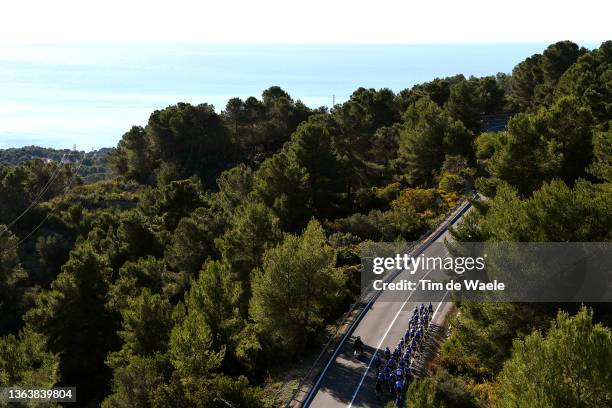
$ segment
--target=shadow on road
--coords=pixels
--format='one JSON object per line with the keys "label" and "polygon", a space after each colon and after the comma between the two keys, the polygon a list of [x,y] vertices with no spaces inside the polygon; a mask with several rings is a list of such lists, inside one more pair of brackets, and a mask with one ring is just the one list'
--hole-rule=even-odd
{"label": "shadow on road", "polygon": [[[358,387],[363,375],[375,352],[375,348],[369,345],[364,345],[364,353],[358,357],[353,356],[352,342],[347,342],[342,348],[336,360],[336,363],[331,366],[320,386],[320,389],[331,395],[338,402],[348,405]],[[375,369],[372,365],[359,390],[358,398],[361,404],[366,402],[365,406],[384,406],[382,402],[376,400],[375,391]]]}

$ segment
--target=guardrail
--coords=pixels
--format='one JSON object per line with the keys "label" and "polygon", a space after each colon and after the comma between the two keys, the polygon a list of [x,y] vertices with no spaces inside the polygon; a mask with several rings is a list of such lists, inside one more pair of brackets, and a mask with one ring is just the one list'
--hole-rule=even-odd
{"label": "guardrail", "polygon": [[[308,392],[305,399],[301,404],[302,407],[308,407],[312,400],[328,368],[336,358],[342,346],[354,330],[380,294],[380,292],[375,292],[364,306],[340,340],[330,356],[325,366],[317,376],[313,385]],[[301,392],[301,388],[310,376],[315,367],[319,364],[322,357],[330,351],[328,349],[338,333],[341,327],[343,327],[349,317],[363,301],[356,301],[351,307],[324,346],[323,349],[302,380],[298,385],[291,398],[284,407],[289,408],[295,400],[296,396]],[[460,205],[451,218],[432,232],[425,233],[425,240],[414,254],[417,256],[425,250],[436,240],[443,234],[470,208],[471,204],[467,201]],[[394,280],[401,271],[398,270],[388,278],[388,281]],[[419,245],[417,241],[410,249],[411,250]],[[301,401],[297,401],[299,405]]]}

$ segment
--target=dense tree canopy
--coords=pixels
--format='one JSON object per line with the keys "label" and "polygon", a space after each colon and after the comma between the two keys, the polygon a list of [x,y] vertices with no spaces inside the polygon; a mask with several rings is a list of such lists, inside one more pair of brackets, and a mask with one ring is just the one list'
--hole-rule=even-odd
{"label": "dense tree canopy", "polygon": [[[77,386],[82,405],[110,407],[269,407],[283,404],[280,382],[300,373],[301,358],[317,354],[329,327],[359,298],[360,245],[366,240],[415,241],[436,226],[475,188],[484,195],[452,233],[460,241],[608,241],[611,237],[611,105],[612,41],[590,51],[564,40],[516,65],[512,73],[479,78],[457,75],[415,85],[396,94],[389,89],[358,88],[346,102],[330,108],[308,108],[277,85],[264,90],[260,98],[232,98],[218,114],[211,105],[180,103],[153,112],[147,123],[127,129],[117,147],[57,164],[72,152],[31,148],[0,150],[0,329],[0,385]],[[571,318],[563,313],[548,331],[559,308],[575,313],[577,305],[463,304],[452,322],[454,330],[444,346],[432,376],[411,386],[408,401],[415,406],[496,406],[566,405],[609,406],[609,329],[593,324],[591,315],[584,311]],[[611,317],[605,306],[593,305],[595,318],[609,326]],[[536,363],[547,383],[525,367]],[[575,356],[583,356],[591,372],[576,364]],[[492,116],[502,126],[486,127]],[[576,336],[586,340],[576,349]]]}
{"label": "dense tree canopy", "polygon": [[302,351],[307,343],[308,338],[316,328],[323,323],[322,312],[326,305],[341,288],[342,278],[334,268],[335,262],[335,254],[332,248],[326,244],[323,230],[316,221],[311,221],[301,236],[287,235],[281,244],[265,253],[262,270],[255,274],[253,284],[253,297],[251,303],[251,317],[272,335],[280,337],[290,350]]}
{"label": "dense tree canopy", "polygon": [[584,308],[575,316],[571,317],[561,311],[545,338],[537,331],[523,339],[514,342],[512,358],[506,362],[500,376],[500,389],[495,406],[504,407],[528,406],[547,407],[569,406],[596,407],[609,406],[612,402],[612,378],[609,374],[612,370],[612,334],[609,329],[593,323],[591,314]]}

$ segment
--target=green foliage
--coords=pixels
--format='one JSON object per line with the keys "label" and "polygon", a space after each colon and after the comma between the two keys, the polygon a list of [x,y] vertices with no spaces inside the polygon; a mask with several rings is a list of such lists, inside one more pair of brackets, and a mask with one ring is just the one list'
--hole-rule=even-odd
{"label": "green foliage", "polygon": [[[167,349],[170,333],[174,323],[172,313],[172,307],[168,300],[158,294],[154,294],[146,287],[138,297],[128,299],[126,307],[121,311],[122,319],[122,330],[117,332],[123,343],[122,349],[116,353],[111,353],[109,360],[112,366],[121,365],[121,359],[132,355],[149,356]],[[150,335],[155,332],[155,336]]]}
{"label": "green foliage", "polygon": [[266,205],[272,209],[281,222],[282,229],[289,231],[299,231],[306,223],[312,213],[312,206],[308,176],[305,169],[300,167],[287,153],[281,152],[266,160],[255,173],[253,183],[255,197],[261,199]]}
{"label": "green foliage", "polygon": [[110,157],[111,164],[116,172],[125,176],[129,179],[133,179],[143,183],[149,181],[152,174],[152,161],[149,155],[147,136],[143,127],[133,126],[130,130],[123,135],[119,143],[116,151]]}
{"label": "green foliage", "polygon": [[344,162],[336,148],[332,132],[334,128],[325,117],[316,115],[300,125],[292,137],[292,142],[289,146],[288,153],[291,161],[304,170],[308,181],[310,200],[319,218],[323,219],[332,217],[338,213],[338,209],[345,207],[346,176],[344,176]]}
{"label": "green foliage", "polygon": [[[408,188],[401,191],[395,190],[400,186],[394,185],[391,190],[395,198],[386,205],[391,208],[387,211],[371,210],[366,214],[356,213],[348,217],[337,219],[327,225],[334,231],[350,235],[362,240],[387,241],[395,241],[400,240],[413,241],[419,239],[423,234],[434,226],[457,202],[457,196],[453,193],[435,189]],[[444,174],[451,174],[449,171]]]}
{"label": "green foliage", "polygon": [[75,177],[67,166],[62,165],[52,162],[46,163],[41,160],[33,160],[18,166],[6,166],[0,165],[0,195],[3,199],[0,205],[0,222],[10,225],[17,218],[21,219],[24,215],[28,215],[23,222],[30,221],[32,217],[27,213],[39,202],[45,201],[64,193],[66,189],[76,183]]}
{"label": "green foliage", "polygon": [[594,150],[593,148],[593,153],[596,159],[589,169],[590,173],[608,182],[612,182],[612,127],[606,132],[596,132],[593,139]]}
{"label": "green foliage", "polygon": [[186,305],[191,314],[197,313],[202,315],[206,324],[210,329],[212,344],[216,349],[221,349],[225,345],[229,345],[232,337],[241,326],[241,320],[238,313],[238,297],[240,293],[239,286],[233,278],[227,265],[220,262],[210,261],[204,267],[197,281],[192,286],[186,297]]}
{"label": "green foliage", "polygon": [[572,317],[562,311],[545,337],[536,331],[524,339],[515,341],[512,358],[506,362],[500,376],[500,382],[496,406],[501,407],[555,407],[564,406],[597,407],[610,406],[612,402],[612,334],[608,328],[593,324],[592,313],[587,312],[585,307],[576,316]]}
{"label": "green foliage", "polygon": [[560,77],[558,85],[555,90],[555,96],[560,97],[566,95],[577,97],[584,104],[589,107],[597,122],[605,128],[612,117],[612,90],[610,89],[609,82],[612,75],[612,41],[606,41],[598,48],[584,54]]}
{"label": "green foliage", "polygon": [[251,317],[259,325],[263,331],[276,338],[290,350],[296,352],[302,351],[307,343],[308,336],[314,332],[324,322],[323,312],[333,301],[342,284],[342,277],[335,269],[335,252],[325,241],[325,237],[321,226],[314,220],[309,223],[302,236],[287,235],[280,245],[267,251],[264,257],[263,268],[254,275],[252,284],[253,292],[251,303]]}
{"label": "green foliage", "polygon": [[431,185],[437,172],[443,164],[446,154],[460,154],[471,155],[471,135],[459,121],[452,119],[450,115],[427,98],[421,98],[416,103],[408,109],[405,116],[406,120],[405,128],[400,135],[399,154],[399,162],[404,169],[408,180],[413,185]]}
{"label": "green foliage", "polygon": [[241,283],[241,310],[244,317],[248,317],[248,304],[251,294],[251,274],[254,269],[261,266],[264,252],[278,243],[283,238],[279,226],[279,220],[269,208],[261,202],[251,201],[238,208],[230,221],[231,225],[222,237],[218,239],[216,243],[222,254],[224,260],[229,266],[235,280]]}
{"label": "green foliage", "polygon": [[[259,388],[280,356],[295,355],[319,346],[325,326],[336,319],[359,289],[358,246],[362,240],[414,240],[433,227],[472,188],[472,178],[488,199],[477,201],[452,234],[461,241],[605,241],[611,239],[610,138],[610,41],[590,52],[564,41],[516,66],[512,77],[502,74],[482,78],[448,77],[417,85],[396,95],[390,89],[359,89],[342,105],[311,110],[276,86],[264,91],[261,98],[231,99],[219,116],[210,105],[179,104],[154,112],[145,127],[132,127],[108,159],[121,177],[84,185],[67,166],[31,158],[59,160],[64,152],[29,148],[0,151],[0,160],[12,165],[0,165],[0,222],[9,224],[40,195],[41,199],[8,231],[0,230],[0,334],[13,333],[0,339],[0,381],[78,386],[81,404],[109,407],[257,407],[270,404]],[[557,307],[463,303],[439,362],[445,369],[415,385],[408,397],[419,406],[470,406],[495,402],[496,378],[512,351],[511,340],[545,327]],[[483,115],[518,111],[506,132],[479,134]],[[109,149],[87,158],[78,174],[101,178]],[[319,222],[332,232],[329,246]],[[19,320],[28,307],[24,327]]]}
{"label": "green foliage", "polygon": [[169,354],[171,362],[181,376],[185,378],[206,378],[211,376],[220,366],[225,353],[224,349],[218,352],[213,351],[213,336],[204,316],[198,309],[190,309],[184,320],[175,326],[171,333]]}
{"label": "green foliage", "polygon": [[283,144],[289,140],[291,135],[300,123],[304,121],[314,112],[308,108],[300,101],[295,101],[283,90],[277,86],[273,86],[263,92],[261,101],[251,97],[244,101],[239,98],[233,98],[229,100],[221,116],[230,133],[233,144],[238,151],[244,162],[250,164],[258,164],[281,148]]}
{"label": "green foliage", "polygon": [[423,97],[429,98],[439,106],[442,107],[446,104],[450,96],[450,87],[460,82],[465,81],[465,77],[461,74],[450,77],[442,78],[437,78],[432,81],[416,85],[409,89],[404,90],[399,93],[396,98],[396,102],[399,106],[402,113],[411,105],[419,99]]}
{"label": "green foliage", "polygon": [[467,80],[458,82],[450,87],[450,92],[448,100],[446,104],[446,108],[453,117],[461,121],[465,126],[473,132],[478,132],[482,127],[481,121],[482,115],[498,113],[503,111],[505,103],[504,97],[505,93],[498,83],[495,77],[489,77],[479,78],[471,77]]}
{"label": "green foliage", "polygon": [[179,104],[154,112],[149,119],[146,130],[151,155],[154,161],[159,160],[176,166],[183,178],[196,174],[200,176],[206,185],[212,185],[225,166],[225,162],[230,158],[232,153],[228,134],[221,121],[211,105],[203,104],[196,106],[184,103]]}
{"label": "green foliage", "polygon": [[570,68],[586,50],[569,41],[562,41],[551,45],[541,54],[536,54],[517,65],[512,71],[511,84],[511,93],[510,97],[521,109],[530,110],[551,102],[554,89],[564,72]]}
{"label": "green foliage", "polygon": [[475,154],[476,158],[482,161],[486,164],[486,161],[494,155],[495,151],[499,149],[501,145],[506,144],[506,132],[484,132],[479,135],[475,140]]}
{"label": "green foliage", "polygon": [[46,337],[29,329],[25,329],[20,332],[19,337],[12,335],[5,337],[0,337],[0,387],[12,387],[43,389],[54,387],[59,379],[59,357],[55,354],[49,353],[46,349]]}
{"label": "green foliage", "polygon": [[462,381],[450,375],[445,370],[438,370],[433,377],[426,377],[411,384],[407,393],[406,402],[406,406],[412,408],[443,408],[447,407],[460,408],[476,408],[479,406]]}
{"label": "green foliage", "polygon": [[172,234],[169,244],[165,252],[165,258],[170,266],[179,271],[184,272],[191,276],[195,276],[199,271],[206,260],[210,258],[214,259],[219,257],[220,253],[215,244],[215,239],[222,234],[227,227],[227,221],[219,209],[212,206],[208,207],[199,207],[188,216],[181,219],[177,227]]}
{"label": "green foliage", "polygon": [[545,181],[557,177],[570,184],[576,179],[585,175],[585,170],[592,159],[592,117],[588,109],[581,106],[576,98],[561,98],[549,109],[542,108],[535,114],[520,114],[511,119],[508,133],[494,145],[494,153],[487,162],[487,169],[492,175],[517,187],[520,193],[526,195],[538,188]]}
{"label": "green foliage", "polygon": [[113,392],[100,404],[104,408],[138,408],[151,406],[152,402],[153,396],[158,389],[163,387],[165,382],[164,373],[169,369],[169,365],[164,356],[159,354],[149,356],[141,356],[139,355],[131,356],[127,365],[115,368],[113,382]]}
{"label": "green foliage", "polygon": [[458,155],[452,156],[447,155],[442,167],[441,172],[440,179],[438,183],[438,189],[442,191],[453,192],[460,194],[470,190],[473,185],[473,177],[475,172],[473,168],[470,168],[466,158]]}
{"label": "green foliage", "polygon": [[223,172],[217,180],[219,191],[217,195],[219,201],[222,207],[229,213],[231,212],[241,205],[247,195],[252,191],[253,185],[253,172],[250,167],[243,164],[237,166]]}
{"label": "green foliage", "polygon": [[15,329],[19,318],[21,314],[20,307],[22,293],[23,289],[22,285],[28,276],[27,272],[22,268],[17,251],[18,238],[9,231],[5,225],[0,225],[0,333],[4,334]]}
{"label": "green foliage", "polygon": [[393,180],[397,170],[395,164],[398,154],[400,134],[402,127],[400,123],[393,124],[395,125],[378,128],[372,137],[370,150],[368,156],[368,165],[364,170],[364,177],[380,186]]}
{"label": "green foliage", "polygon": [[527,335],[534,327],[545,328],[547,320],[546,309],[542,311],[533,305],[509,303],[461,303],[461,312],[453,320],[453,334],[449,340],[443,344],[441,356],[441,364],[453,375],[464,375],[480,381],[493,379],[501,369],[504,361],[511,356],[512,340],[517,337]]}
{"label": "green foliage", "polygon": [[180,179],[196,174],[201,177],[206,186],[212,186],[220,173],[233,158],[233,150],[227,130],[211,105],[203,104],[196,106],[186,103],[179,103],[161,110],[157,110],[151,115],[145,128],[134,127],[124,135],[116,150],[112,155],[110,160],[116,172],[127,177],[142,181],[150,181],[152,170],[172,167]]}
{"label": "green foliage", "polygon": [[398,211],[388,211],[372,210],[366,214],[357,213],[347,217],[334,220],[329,226],[335,231],[358,237],[360,240],[389,241],[395,241],[401,239],[405,239],[410,240],[418,238],[427,229],[428,225],[425,220],[421,217],[411,208],[403,208]]}
{"label": "green foliage", "polygon": [[112,148],[104,148],[90,152],[76,151],[65,149],[60,150],[35,146],[27,146],[18,148],[0,149],[0,165],[4,164],[9,165],[21,165],[31,161],[34,163],[44,163],[49,169],[60,167],[59,163],[67,163],[74,168],[78,167],[78,176],[87,183],[94,182],[105,179],[110,175],[108,161],[109,155],[115,150]]}
{"label": "green foliage", "polygon": [[141,198],[138,204],[138,209],[144,216],[147,222],[158,228],[173,231],[178,225],[183,218],[188,216],[196,209],[205,205],[205,196],[201,184],[197,178],[185,179],[187,180],[174,181],[166,185],[155,188],[150,188],[143,191]]}
{"label": "green foliage", "polygon": [[107,307],[112,310],[116,311],[120,311],[128,307],[128,301],[133,298],[140,296],[144,289],[156,294],[162,294],[166,297],[170,298],[185,289],[186,284],[182,276],[167,269],[164,262],[151,256],[148,256],[134,261],[129,261],[123,264],[119,270],[116,278],[109,288]]}
{"label": "green foliage", "polygon": [[391,90],[387,89],[376,90],[372,89],[358,88],[351,96],[347,102],[335,108],[333,114],[344,134],[345,142],[353,145],[353,149],[357,151],[367,151],[369,146],[369,140],[376,130],[384,126],[390,126],[400,121],[400,112],[394,102],[395,96]]}
{"label": "green foliage", "polygon": [[181,378],[173,376],[170,383],[158,388],[151,398],[151,406],[157,408],[173,406],[203,408],[226,408],[230,406],[250,408],[258,408],[263,406],[261,393],[260,389],[250,386],[248,379],[242,376],[234,378],[219,375],[212,378],[199,379],[195,378]]}
{"label": "green foliage", "polygon": [[580,181],[572,189],[559,180],[546,184],[529,198],[521,199],[515,190],[506,184],[498,186],[496,197],[487,204],[488,210],[482,219],[481,230],[489,239],[501,242],[529,242],[533,241],[550,242],[568,242],[607,241],[612,230],[610,188]]}
{"label": "green foliage", "polygon": [[97,254],[88,243],[83,243],[71,251],[70,258],[62,268],[62,272],[52,284],[51,290],[40,295],[36,300],[36,306],[28,311],[25,317],[26,322],[38,332],[47,334],[50,352],[60,354],[60,365],[63,383],[78,387],[82,393],[92,399],[101,398],[105,395],[110,376],[110,372],[103,362],[109,351],[116,347],[117,318],[105,308],[109,280],[112,272],[104,258]]}

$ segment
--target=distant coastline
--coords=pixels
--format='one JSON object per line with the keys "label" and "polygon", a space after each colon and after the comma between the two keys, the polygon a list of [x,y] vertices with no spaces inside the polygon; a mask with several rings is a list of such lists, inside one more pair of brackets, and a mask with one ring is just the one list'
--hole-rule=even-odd
{"label": "distant coastline", "polygon": [[[479,76],[511,71],[512,67],[525,58],[545,48],[545,44],[387,45],[312,45],[94,45],[36,45],[22,46],[0,45],[0,148],[36,145],[55,148],[70,148],[75,144],[82,150],[115,146],[123,134],[133,125],[144,125],[152,111],[182,101],[196,104],[209,102],[220,112],[230,97],[260,97],[262,91],[272,85],[279,85],[295,99],[299,99],[310,107],[331,106],[334,95],[337,103],[344,102],[357,87],[389,88],[396,92],[421,82],[459,73]],[[599,44],[581,44],[590,48]]]}

